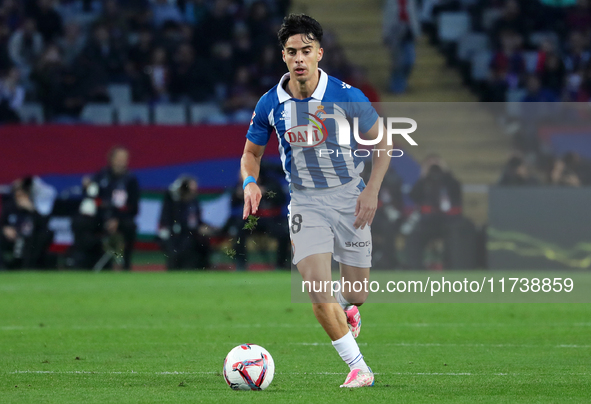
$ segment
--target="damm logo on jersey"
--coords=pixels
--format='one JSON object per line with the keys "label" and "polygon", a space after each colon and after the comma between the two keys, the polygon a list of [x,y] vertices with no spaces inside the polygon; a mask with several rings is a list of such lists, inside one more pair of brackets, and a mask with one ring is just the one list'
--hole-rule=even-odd
{"label": "damm logo on jersey", "polygon": [[284,135],[284,139],[293,146],[297,146],[307,148],[317,146],[325,142],[328,136],[328,132],[323,122],[323,119],[319,116],[324,112],[320,110],[315,114],[311,114],[307,113],[310,124],[304,125],[298,125],[287,130]]}

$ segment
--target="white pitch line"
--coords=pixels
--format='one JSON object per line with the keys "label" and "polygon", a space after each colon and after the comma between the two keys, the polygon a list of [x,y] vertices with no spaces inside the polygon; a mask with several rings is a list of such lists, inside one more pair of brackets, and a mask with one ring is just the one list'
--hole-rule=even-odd
{"label": "white pitch line", "polygon": [[[567,345],[563,344],[559,345],[537,345],[515,344],[495,344],[473,343],[409,343],[401,342],[399,343],[371,343],[371,345],[388,346],[413,347],[481,347],[504,348],[591,348],[591,345],[579,345],[571,344]],[[332,346],[332,343],[316,342],[309,343],[305,342],[295,342],[289,343],[283,343],[290,345],[315,346]],[[359,346],[368,346],[368,343],[358,343]]]}
{"label": "white pitch line", "polygon": [[[183,372],[179,371],[157,372],[141,372],[129,371],[125,372],[117,371],[108,372],[100,371],[45,371],[19,370],[10,373],[15,374],[82,374],[131,374],[156,375],[209,375],[218,374],[221,372]],[[406,375],[429,376],[472,376],[476,374],[466,372],[458,373],[433,373],[421,372],[417,373],[407,372],[392,372],[390,373],[374,373],[377,375]],[[341,372],[277,372],[278,374],[297,375],[347,375],[347,373]],[[508,375],[505,373],[496,373],[493,375]]]}
{"label": "white pitch line", "polygon": [[591,345],[577,345],[569,344],[567,345],[561,345],[555,346],[558,348],[591,348]]}
{"label": "white pitch line", "polygon": [[200,329],[237,328],[250,328],[248,329],[260,328],[321,328],[320,324],[311,323],[309,324],[275,324],[271,323],[267,324],[211,324],[201,325],[197,324],[163,325],[86,325],[56,326],[46,324],[42,326],[33,326],[11,325],[0,326],[0,331],[6,331],[43,330],[103,330],[115,330],[119,329],[126,330],[131,330],[168,329],[176,327],[184,329]]}
{"label": "white pitch line", "polygon": [[[17,370],[12,372],[6,372],[12,374],[69,374],[73,375],[84,374],[109,375],[126,375],[191,375],[218,375],[222,372],[191,372],[175,371],[153,372],[119,371],[46,371],[24,370]],[[521,373],[483,373],[461,372],[385,372],[377,373],[376,371],[375,375],[419,376],[528,376],[537,374]],[[348,375],[344,372],[276,372],[277,374],[292,375]],[[590,373],[569,373],[564,375],[577,376],[587,376],[591,375]]]}
{"label": "white pitch line", "polygon": [[[321,328],[320,324],[312,323],[305,324],[285,323],[267,323],[263,324],[259,323],[238,323],[216,324],[186,324],[172,325],[168,324],[152,325],[87,325],[55,326],[50,324],[46,324],[42,327],[35,325],[26,326],[20,325],[6,325],[0,326],[0,331],[48,330],[52,329],[69,330],[80,330],[123,329],[127,330],[166,329],[173,327],[177,327],[185,329],[214,329],[237,328],[260,329],[285,328]],[[494,327],[511,327],[520,326],[520,324],[496,323],[398,323],[396,324],[383,323],[379,324],[364,324],[364,328],[383,328],[416,327],[465,327],[469,328]],[[591,323],[577,323],[527,324],[521,326],[534,327],[591,327]]]}

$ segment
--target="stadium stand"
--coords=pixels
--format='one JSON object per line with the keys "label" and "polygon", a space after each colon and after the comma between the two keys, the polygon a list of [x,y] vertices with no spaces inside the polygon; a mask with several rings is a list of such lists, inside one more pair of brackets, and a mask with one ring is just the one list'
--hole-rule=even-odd
{"label": "stadium stand", "polygon": [[161,125],[185,125],[187,122],[187,112],[185,106],[182,104],[163,104],[154,106],[154,123]]}
{"label": "stadium stand", "polygon": [[131,87],[127,84],[110,84],[107,89],[110,99],[111,103],[115,106],[127,105],[132,102],[132,92]]}
{"label": "stadium stand", "polygon": [[117,107],[118,123],[121,124],[150,124],[150,110],[148,105],[144,104],[130,104],[128,105],[121,105]]}
{"label": "stadium stand", "polygon": [[469,32],[471,27],[470,16],[465,12],[446,12],[440,14],[438,18],[438,37],[442,42],[455,44],[467,33]]}
{"label": "stadium stand", "polygon": [[114,114],[113,106],[108,104],[100,104],[90,103],[86,104],[82,110],[80,118],[84,122],[101,125],[112,125],[114,122],[113,114]]}
{"label": "stadium stand", "polygon": [[[117,107],[120,123],[149,122],[182,124],[189,121],[166,107],[161,108],[156,104],[181,103],[187,109],[191,103],[212,103],[224,108],[229,99],[240,90],[241,84],[233,79],[242,67],[248,71],[249,85],[258,92],[269,85],[269,73],[275,82],[277,62],[272,70],[264,61],[276,46],[276,30],[291,1],[244,1],[208,0],[199,3],[181,0],[171,2],[149,1],[84,1],[80,0],[48,1],[27,0],[3,2],[0,6],[0,26],[5,37],[0,43],[0,72],[7,72],[14,65],[20,73],[20,83],[26,91],[25,105],[16,116],[26,123],[83,122],[108,123],[106,108],[84,108],[86,104],[104,104]],[[154,108],[153,114],[148,114],[135,107],[127,108],[133,104],[146,104]],[[218,123],[226,123],[218,112],[211,121]],[[38,105],[43,107],[43,120],[39,119]],[[89,116],[94,110],[100,114],[96,118]]]}
{"label": "stadium stand", "polygon": [[[535,75],[540,79],[543,88],[551,91],[558,101],[581,101],[589,99],[588,83],[584,78],[584,71],[589,62],[589,23],[591,19],[591,8],[588,1],[582,0],[573,5],[565,3],[543,3],[536,0],[520,1],[508,0],[503,2],[497,1],[468,2],[456,1],[446,2],[446,9],[451,8],[455,11],[433,10],[438,34],[435,41],[448,59],[450,65],[459,67],[464,73],[464,80],[483,101],[506,101],[509,91],[526,89],[528,75]],[[449,47],[450,37],[456,32],[457,46]],[[557,72],[550,75],[547,69],[552,69]],[[456,21],[453,25],[446,22]],[[550,63],[559,65],[554,67]]]}
{"label": "stadium stand", "polygon": [[33,102],[29,102],[22,105],[17,111],[20,117],[22,123],[41,124],[45,123],[44,122],[43,106],[39,103]]}
{"label": "stadium stand", "polygon": [[190,122],[194,125],[208,122],[212,122],[224,120],[223,113],[219,107],[214,103],[204,103],[200,104],[195,104],[191,105],[190,110]]}
{"label": "stadium stand", "polygon": [[[565,187],[588,186],[591,171],[588,114],[583,109],[565,104],[550,106],[556,102],[591,102],[591,35],[591,4],[586,0],[571,2],[506,1],[463,2],[446,2],[454,11],[441,11],[436,21],[441,22],[443,14],[461,12],[470,18],[470,30],[460,38],[454,49],[441,34],[446,28],[438,25],[439,35],[432,41],[447,59],[447,65],[459,70],[464,82],[481,101],[505,102],[501,109],[493,107],[496,118],[493,125],[512,142],[513,151],[506,153],[509,157],[496,182],[499,186],[528,186],[545,185]],[[497,152],[497,159],[504,154]]]}

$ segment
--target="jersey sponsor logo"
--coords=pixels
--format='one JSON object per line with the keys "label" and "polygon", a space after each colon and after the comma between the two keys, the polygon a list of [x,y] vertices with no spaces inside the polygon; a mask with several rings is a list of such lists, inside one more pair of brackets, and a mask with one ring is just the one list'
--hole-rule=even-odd
{"label": "jersey sponsor logo", "polygon": [[368,241],[360,242],[354,242],[346,241],[345,243],[345,247],[369,247],[371,243],[371,242],[369,239]]}
{"label": "jersey sponsor logo", "polygon": [[301,125],[295,126],[287,130],[284,134],[284,139],[293,146],[308,148],[317,146],[325,142],[328,136],[328,133],[322,119],[313,114],[306,114],[310,116],[309,118],[310,124],[306,125]]}

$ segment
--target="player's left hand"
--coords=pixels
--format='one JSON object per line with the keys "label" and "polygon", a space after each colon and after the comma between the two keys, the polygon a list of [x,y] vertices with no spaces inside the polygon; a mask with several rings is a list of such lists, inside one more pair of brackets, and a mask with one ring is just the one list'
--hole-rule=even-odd
{"label": "player's left hand", "polygon": [[372,189],[367,186],[361,193],[357,199],[356,207],[355,212],[356,219],[354,223],[354,227],[364,229],[366,225],[371,225],[373,221],[377,207],[378,201],[378,191]]}
{"label": "player's left hand", "polygon": [[257,212],[259,204],[262,198],[261,188],[255,183],[249,183],[244,190],[244,200],[243,219],[246,220],[250,214],[254,215]]}

